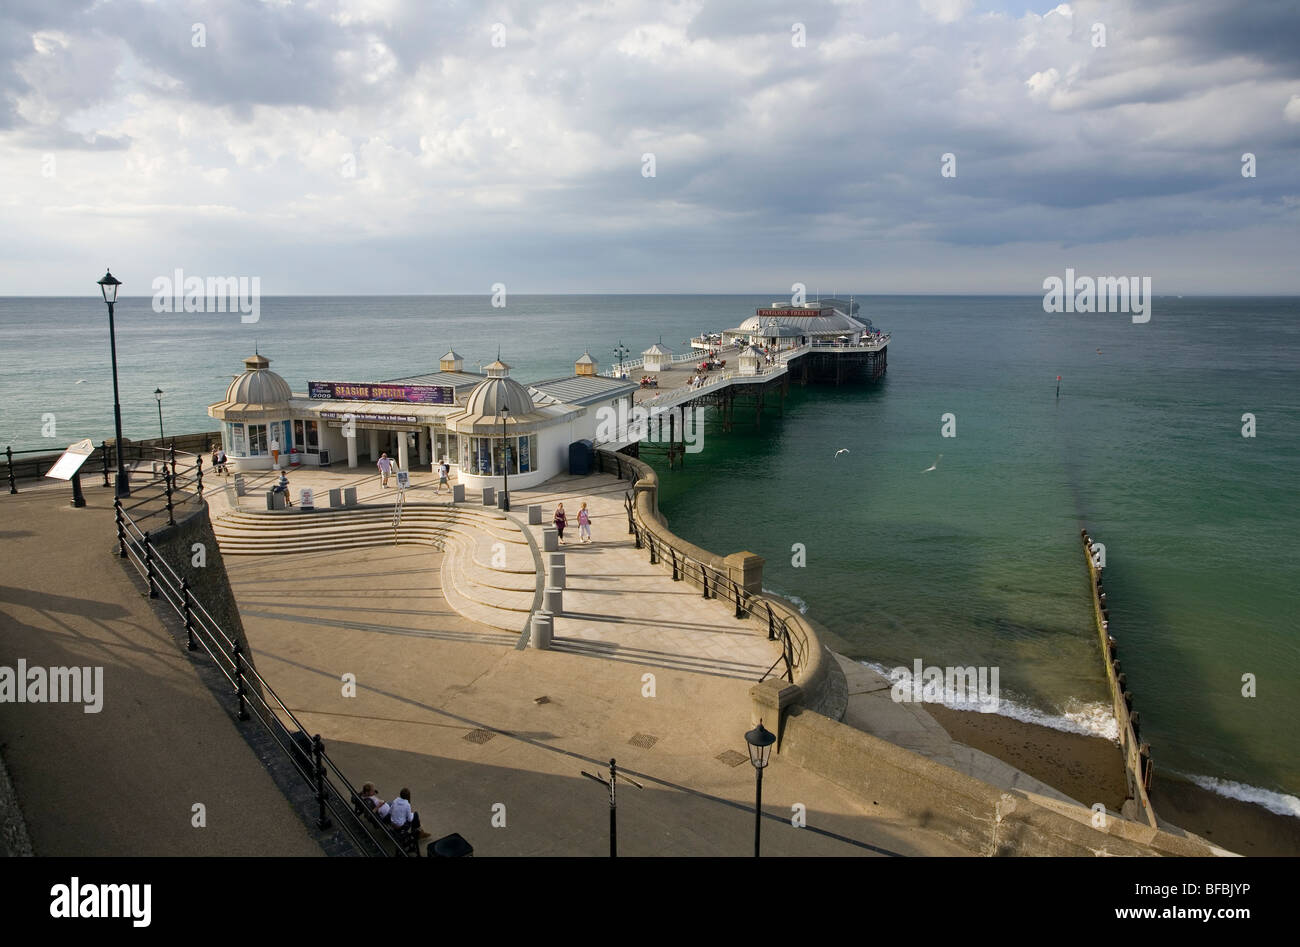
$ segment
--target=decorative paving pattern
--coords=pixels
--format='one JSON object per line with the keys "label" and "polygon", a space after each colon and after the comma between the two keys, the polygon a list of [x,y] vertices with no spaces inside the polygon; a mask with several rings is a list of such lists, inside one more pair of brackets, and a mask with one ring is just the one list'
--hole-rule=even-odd
{"label": "decorative paving pattern", "polygon": [[650,734],[637,733],[628,741],[630,745],[645,749],[650,749],[658,742],[659,738]]}
{"label": "decorative paving pattern", "polygon": [[465,734],[463,739],[469,742],[479,744],[483,744],[494,738],[497,734],[493,731],[481,729],[474,729]]}
{"label": "decorative paving pattern", "polygon": [[747,755],[729,749],[717,755],[715,759],[729,766],[734,767],[738,766],[742,763],[750,761]]}

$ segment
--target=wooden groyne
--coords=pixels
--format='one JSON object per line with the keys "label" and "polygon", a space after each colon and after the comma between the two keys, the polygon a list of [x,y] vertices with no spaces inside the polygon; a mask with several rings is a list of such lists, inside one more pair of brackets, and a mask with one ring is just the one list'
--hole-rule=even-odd
{"label": "wooden groyne", "polygon": [[1095,621],[1112,700],[1113,709],[1118,725],[1120,747],[1124,755],[1128,793],[1123,809],[1125,817],[1146,821],[1152,828],[1158,828],[1158,822],[1149,798],[1153,769],[1149,745],[1140,741],[1140,715],[1134,708],[1134,694],[1128,687],[1127,678],[1118,657],[1118,644],[1111,632],[1107,596],[1102,581],[1103,568],[1098,561],[1098,552],[1085,528],[1081,533],[1090,582]]}

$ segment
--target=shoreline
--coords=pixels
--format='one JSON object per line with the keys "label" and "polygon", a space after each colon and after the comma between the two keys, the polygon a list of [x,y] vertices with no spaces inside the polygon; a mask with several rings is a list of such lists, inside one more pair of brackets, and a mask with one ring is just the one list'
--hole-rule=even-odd
{"label": "shoreline", "polygon": [[[1123,760],[1119,745],[1103,737],[1073,733],[996,714],[957,710],[937,704],[927,704],[925,710],[957,741],[994,756],[1089,806],[1099,801],[1117,812],[1126,794]],[[1151,790],[1152,805],[1160,821],[1185,830],[1234,853],[1245,856],[1300,856],[1300,819],[1275,813],[1257,804],[1226,797],[1173,774],[1162,773],[1157,764]]]}

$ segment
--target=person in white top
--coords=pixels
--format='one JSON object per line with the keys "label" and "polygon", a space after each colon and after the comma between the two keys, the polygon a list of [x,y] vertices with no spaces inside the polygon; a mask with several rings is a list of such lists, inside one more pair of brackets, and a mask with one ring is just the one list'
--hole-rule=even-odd
{"label": "person in white top", "polygon": [[386,488],[389,484],[389,478],[395,466],[393,461],[384,451],[379,459],[377,464],[381,477],[381,486]]}
{"label": "person in white top", "polygon": [[431,834],[421,829],[419,814],[413,810],[410,801],[410,790],[404,787],[400,790],[399,797],[388,806],[380,808],[381,817],[387,813],[391,825],[396,828],[401,828],[409,822],[411,829],[417,833],[420,838],[427,838]]}

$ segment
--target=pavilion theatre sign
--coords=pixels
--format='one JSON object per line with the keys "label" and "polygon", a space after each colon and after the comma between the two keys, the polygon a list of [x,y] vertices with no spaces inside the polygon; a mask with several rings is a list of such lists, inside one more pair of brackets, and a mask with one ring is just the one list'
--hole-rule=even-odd
{"label": "pavilion theatre sign", "polygon": [[320,400],[338,400],[395,402],[430,405],[452,405],[456,404],[454,388],[447,386],[397,385],[308,381],[309,398]]}

